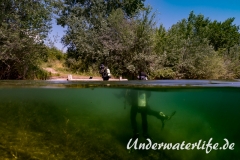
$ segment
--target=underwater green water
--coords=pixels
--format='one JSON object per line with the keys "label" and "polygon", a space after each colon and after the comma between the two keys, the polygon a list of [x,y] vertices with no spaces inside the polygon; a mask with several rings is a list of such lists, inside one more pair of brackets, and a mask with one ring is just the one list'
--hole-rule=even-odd
{"label": "underwater green water", "polygon": [[[226,159],[240,159],[239,153],[240,149],[240,139],[239,135],[240,129],[240,88],[235,86],[208,86],[204,85],[196,86],[175,85],[153,86],[134,86],[123,84],[114,87],[115,82],[109,85],[106,83],[100,85],[95,83],[88,85],[75,83],[69,86],[67,82],[63,84],[60,83],[54,84],[48,82],[26,85],[12,85],[16,82],[8,82],[6,81],[1,83],[0,88],[0,159],[72,159],[102,159],[106,160],[111,159],[152,159],[180,160],[203,159],[209,159],[213,160]],[[148,124],[148,133],[151,137],[153,143],[183,143],[194,143],[200,140],[208,142],[211,137],[213,144],[218,142],[220,147],[225,144],[224,138],[228,140],[230,144],[234,142],[234,149],[219,150],[212,150],[207,154],[205,149],[181,150],[164,149],[156,150],[151,149],[147,150],[136,150],[131,153],[127,149],[127,145],[133,134],[131,126],[130,116],[131,106],[129,102],[133,97],[126,94],[126,91],[138,91],[140,90],[152,94],[148,99],[148,104],[152,110],[160,112],[160,111],[169,116],[173,111],[177,111],[173,118],[165,123],[165,127],[161,130],[162,124],[159,118],[149,115],[147,116]],[[139,142],[148,144],[142,135],[141,113],[138,113],[136,118],[140,135]]]}

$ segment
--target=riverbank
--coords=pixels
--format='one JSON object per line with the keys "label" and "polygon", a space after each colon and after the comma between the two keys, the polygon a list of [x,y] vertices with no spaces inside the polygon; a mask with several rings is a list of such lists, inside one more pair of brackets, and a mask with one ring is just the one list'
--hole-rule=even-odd
{"label": "riverbank", "polygon": [[74,73],[67,68],[63,65],[63,62],[56,60],[49,63],[47,63],[43,64],[42,68],[50,74],[48,75],[50,75],[48,80],[66,80],[68,79],[68,75],[72,75],[73,79],[89,79],[91,77],[95,79],[103,79],[99,76],[101,75],[96,75],[96,73],[91,74],[89,73],[84,73],[80,74]]}
{"label": "riverbank", "polygon": [[[67,80],[74,81],[102,81],[102,76],[101,78],[100,74],[98,75],[95,73],[90,73],[78,74],[74,73],[67,68],[59,61],[55,61],[54,63],[53,61],[53,65],[45,64],[42,68],[49,73],[50,76],[48,80],[59,81],[63,81]],[[120,79],[115,77],[113,77],[109,79],[111,80],[109,81],[119,81]],[[128,79],[122,79],[121,80],[125,81]]]}

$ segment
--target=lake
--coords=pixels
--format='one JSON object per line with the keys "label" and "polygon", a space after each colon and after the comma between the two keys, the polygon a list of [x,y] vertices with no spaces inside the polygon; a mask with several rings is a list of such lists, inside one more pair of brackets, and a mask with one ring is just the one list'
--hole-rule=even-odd
{"label": "lake", "polygon": [[[21,159],[25,160],[30,159],[88,159],[101,159],[105,160],[112,159],[118,160],[125,159],[133,160],[140,159],[155,160],[153,159],[174,160],[209,159],[209,160],[230,159],[239,159],[240,143],[240,139],[239,135],[240,131],[240,81],[186,80],[161,80],[157,81],[136,81],[114,82],[91,82],[47,81],[0,81],[0,159]],[[133,106],[136,96],[128,93],[140,93],[144,93],[144,99],[147,105],[154,113],[158,113],[162,112],[166,115],[170,115],[176,110],[176,114],[170,119],[165,122],[164,128],[162,128],[162,121],[156,116],[147,111],[148,136],[151,137],[148,141],[143,134],[144,130],[142,124],[142,111],[137,110],[136,117],[132,118]],[[134,118],[136,118],[138,132],[139,134],[137,146],[145,144],[145,147],[134,149],[133,145],[130,151],[127,146],[131,138],[133,138],[133,131],[132,127]],[[157,148],[163,143],[162,149]],[[211,139],[211,146],[207,146]]]}

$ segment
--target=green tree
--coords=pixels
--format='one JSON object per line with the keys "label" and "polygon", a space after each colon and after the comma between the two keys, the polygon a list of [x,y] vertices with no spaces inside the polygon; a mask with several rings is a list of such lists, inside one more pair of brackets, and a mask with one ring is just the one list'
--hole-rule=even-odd
{"label": "green tree", "polygon": [[30,78],[32,79],[37,77],[37,75],[41,74],[45,75],[45,73],[40,69],[39,64],[40,60],[45,56],[44,51],[44,47],[43,40],[47,35],[50,28],[51,13],[50,8],[50,2],[42,0],[38,1],[32,0],[4,0],[0,2],[0,79],[26,79]]}
{"label": "green tree", "polygon": [[81,17],[85,18],[80,20],[86,20],[89,24],[89,26],[99,27],[98,26],[99,21],[101,24],[101,17],[106,18],[110,15],[111,12],[118,9],[122,9],[126,16],[132,16],[139,12],[140,9],[144,8],[144,1],[146,0],[65,0],[61,1],[55,2],[55,6],[56,8],[55,13],[59,16],[57,20],[59,25],[66,26],[64,25],[71,26],[67,23],[69,22],[69,18],[75,17]]}
{"label": "green tree", "polygon": [[229,49],[229,50],[225,48],[226,49],[222,49],[218,51],[220,56],[222,56],[224,60],[224,64],[225,64],[227,68],[227,72],[226,77],[230,79],[235,78],[235,79],[239,79],[240,77],[240,46],[237,44],[235,45]]}
{"label": "green tree", "polygon": [[[87,70],[93,68],[97,69],[97,66],[102,62],[106,64],[110,67],[114,68],[114,72],[118,75],[124,73],[123,68],[126,67],[123,61],[119,63],[121,66],[117,68],[114,62],[118,62],[119,56],[117,55],[124,55],[123,52],[127,52],[129,46],[133,43],[133,37],[129,37],[133,34],[136,23],[133,17],[144,7],[143,0],[127,0],[123,1],[117,0],[95,0],[91,1],[87,0],[84,1],[66,1],[58,6],[58,24],[63,26],[67,25],[67,31],[65,35],[62,40],[65,45],[68,46],[68,57],[67,64],[76,70],[82,72]],[[115,20],[111,17],[115,17],[119,22]],[[128,37],[130,44],[127,43]],[[126,27],[131,27],[128,29],[124,28]],[[126,44],[126,46],[122,46]]]}
{"label": "green tree", "polygon": [[100,41],[104,49],[107,53],[105,57],[105,60],[109,67],[113,69],[113,73],[118,76],[122,75],[131,78],[135,78],[139,70],[145,71],[149,73],[154,67],[157,57],[154,53],[153,48],[154,15],[150,15],[151,8],[147,8],[146,10],[142,11],[137,15],[133,18],[126,18],[123,13],[121,9],[112,12],[108,18],[107,27],[103,31],[100,37]]}
{"label": "green tree", "polygon": [[166,46],[167,32],[162,23],[158,29],[157,27],[155,32],[154,39],[154,50],[157,54],[161,54],[164,53],[165,49],[164,47]]}
{"label": "green tree", "polygon": [[[196,16],[190,13],[188,20],[184,19],[180,21],[169,29],[167,33],[163,32],[158,32],[162,36],[157,36],[159,42],[164,42],[160,44],[156,42],[156,45],[164,45],[162,46],[155,46],[155,48],[161,48],[158,53],[161,57],[161,64],[163,67],[157,70],[157,74],[154,74],[159,78],[176,78],[199,79],[204,79],[211,78],[215,79],[224,77],[226,74],[226,67],[223,60],[214,50],[210,45],[205,33],[209,30],[207,28],[210,20],[206,19],[204,20],[203,16]],[[159,30],[162,31],[162,27],[160,26]]]}
{"label": "green tree", "polygon": [[228,50],[228,54],[230,52],[230,48],[237,44],[239,44],[240,39],[239,26],[237,26],[233,24],[234,20],[234,18],[229,18],[223,22],[217,22],[216,20],[209,24],[209,31],[208,38],[210,42],[211,45],[215,47],[214,48],[217,52],[217,50],[226,48]]}

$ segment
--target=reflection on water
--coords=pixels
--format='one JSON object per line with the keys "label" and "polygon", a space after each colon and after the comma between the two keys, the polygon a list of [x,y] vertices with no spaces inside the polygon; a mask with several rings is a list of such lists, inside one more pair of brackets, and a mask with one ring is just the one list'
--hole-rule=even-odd
{"label": "reflection on water", "polygon": [[[126,96],[115,96],[126,92],[128,89],[133,90],[132,83],[116,86],[116,82],[108,86],[104,83],[99,84],[95,83],[79,85],[77,82],[68,84],[68,82],[50,84],[46,82],[33,85],[28,82],[6,82],[0,84],[0,159],[78,159],[178,159],[239,159],[239,155],[237,154],[240,150],[239,146],[240,142],[239,134],[240,128],[239,120],[240,112],[240,88],[236,87],[212,87],[208,86],[194,87],[182,85],[178,87],[170,85],[164,85],[164,87],[154,86],[137,86],[137,89],[142,91],[151,92],[151,96],[148,99],[148,103],[152,110],[157,111],[161,111],[168,115],[175,111],[177,112],[172,119],[166,122],[164,129],[161,130],[162,124],[160,120],[154,116],[148,116],[148,133],[152,138],[154,143],[186,143],[194,143],[200,140],[208,142],[209,138],[213,138],[212,143],[217,143],[221,146],[225,144],[224,137],[231,143],[235,143],[234,150],[213,150],[208,154],[203,150],[144,150],[137,150],[130,154],[126,148],[127,144],[132,136],[132,129],[130,117],[131,105],[126,100],[133,98]],[[137,127],[140,133],[139,142],[148,142],[143,138],[141,113],[136,116]],[[50,85],[54,88],[46,87]],[[140,83],[137,80],[135,84]],[[14,88],[12,84],[16,84]]]}

